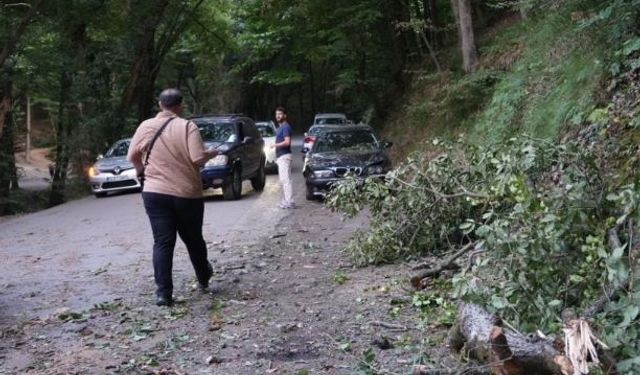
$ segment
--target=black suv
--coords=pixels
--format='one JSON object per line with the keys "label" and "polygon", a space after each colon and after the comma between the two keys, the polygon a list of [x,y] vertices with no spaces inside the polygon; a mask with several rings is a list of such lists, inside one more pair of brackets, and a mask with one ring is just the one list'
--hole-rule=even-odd
{"label": "black suv", "polygon": [[223,194],[225,199],[240,199],[242,191],[242,181],[249,179],[253,188],[257,191],[262,191],[265,185],[265,165],[264,142],[252,119],[241,115],[204,115],[194,116],[190,118],[199,128],[205,147],[219,150],[220,154],[206,163],[201,170],[203,188],[217,188],[222,187]]}

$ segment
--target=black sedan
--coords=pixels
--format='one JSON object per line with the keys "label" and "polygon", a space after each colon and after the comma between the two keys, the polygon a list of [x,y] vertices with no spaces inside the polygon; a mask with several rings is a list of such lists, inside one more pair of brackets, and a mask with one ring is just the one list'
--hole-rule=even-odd
{"label": "black sedan", "polygon": [[350,175],[360,178],[375,177],[384,177],[392,167],[386,149],[391,146],[391,142],[381,142],[375,136],[372,129],[366,125],[356,125],[348,126],[343,125],[334,127],[326,127],[316,140],[310,152],[306,156],[303,171],[306,183],[306,198],[311,201],[316,197],[322,197],[336,183]]}

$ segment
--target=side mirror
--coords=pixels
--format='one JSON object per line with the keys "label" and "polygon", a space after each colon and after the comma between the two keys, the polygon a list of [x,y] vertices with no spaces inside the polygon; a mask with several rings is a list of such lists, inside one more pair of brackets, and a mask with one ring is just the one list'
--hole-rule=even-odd
{"label": "side mirror", "polygon": [[100,160],[104,158],[104,155],[102,154],[98,154],[96,158],[96,160]]}
{"label": "side mirror", "polygon": [[382,147],[386,149],[391,147],[393,144],[393,143],[388,141],[384,141],[381,143]]}

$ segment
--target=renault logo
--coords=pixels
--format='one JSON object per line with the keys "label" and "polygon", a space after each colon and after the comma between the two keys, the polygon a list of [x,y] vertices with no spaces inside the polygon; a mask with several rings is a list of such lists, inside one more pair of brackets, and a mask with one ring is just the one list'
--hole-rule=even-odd
{"label": "renault logo", "polygon": [[120,174],[121,170],[122,169],[118,166],[116,167],[115,167],[113,171],[116,175]]}

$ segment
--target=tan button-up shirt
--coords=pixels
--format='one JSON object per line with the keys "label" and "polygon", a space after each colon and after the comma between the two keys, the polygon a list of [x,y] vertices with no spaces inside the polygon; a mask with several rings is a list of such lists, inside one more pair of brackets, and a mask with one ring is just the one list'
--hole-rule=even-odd
{"label": "tan button-up shirt", "polygon": [[192,122],[182,118],[167,110],[158,113],[156,117],[146,120],[139,125],[132,139],[129,149],[127,158],[135,164],[143,164],[151,141],[159,129],[170,117],[174,117],[156,141],[151,151],[145,171],[145,178],[144,191],[165,194],[185,198],[202,198],[202,184],[200,168],[207,160],[200,133],[196,125]]}

